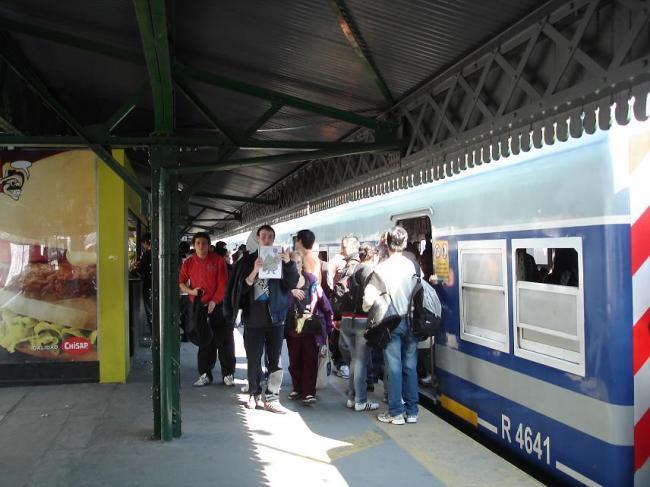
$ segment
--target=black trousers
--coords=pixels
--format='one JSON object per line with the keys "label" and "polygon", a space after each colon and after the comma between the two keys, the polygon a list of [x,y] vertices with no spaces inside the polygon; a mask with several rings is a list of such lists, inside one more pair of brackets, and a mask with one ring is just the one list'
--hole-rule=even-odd
{"label": "black trousers", "polygon": [[245,326],[244,331],[244,343],[247,357],[248,367],[249,394],[254,395],[258,395],[262,393],[260,383],[262,372],[261,360],[263,352],[266,351],[269,378],[266,394],[278,395],[281,382],[281,373],[282,369],[279,365],[284,337],[284,326],[274,326],[259,328]]}
{"label": "black trousers", "polygon": [[232,326],[227,326],[226,322],[223,316],[223,310],[221,305],[215,307],[212,313],[208,315],[208,321],[213,333],[213,337],[209,344],[199,347],[197,358],[199,375],[205,373],[213,380],[212,372],[218,355],[223,377],[234,374],[236,361],[234,339]]}

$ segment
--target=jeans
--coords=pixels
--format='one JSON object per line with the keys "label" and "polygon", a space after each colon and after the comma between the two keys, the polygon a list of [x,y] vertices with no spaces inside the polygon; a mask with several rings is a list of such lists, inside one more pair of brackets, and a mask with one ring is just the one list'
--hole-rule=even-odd
{"label": "jeans", "polygon": [[385,366],[388,373],[388,396],[389,414],[393,416],[402,415],[405,410],[407,415],[418,415],[418,397],[419,391],[417,377],[417,340],[406,320],[402,320],[392,333],[391,339],[384,351]]}
{"label": "jeans", "polygon": [[266,398],[267,401],[276,400],[279,398],[280,387],[282,382],[283,372],[280,366],[280,358],[284,337],[284,326],[273,326],[260,328],[244,326],[244,344],[246,351],[248,366],[248,370],[249,394],[257,396],[262,393],[260,382],[262,370],[261,362],[263,352],[266,351],[268,362],[268,370],[269,374],[267,383]]}
{"label": "jeans", "polygon": [[367,322],[367,318],[351,318],[343,317],[341,321],[341,337],[351,355],[349,381],[347,395],[348,399],[353,400],[357,403],[365,403],[367,400],[367,370],[369,351],[366,341],[363,335],[366,328]]}

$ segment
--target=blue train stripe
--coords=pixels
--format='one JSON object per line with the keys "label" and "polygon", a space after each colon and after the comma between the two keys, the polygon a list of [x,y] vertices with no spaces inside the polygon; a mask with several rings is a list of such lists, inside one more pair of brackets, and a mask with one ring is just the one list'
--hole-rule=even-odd
{"label": "blue train stripe", "polygon": [[[437,374],[440,380],[440,391],[490,425],[496,426],[498,432],[492,438],[527,461],[534,464],[555,476],[560,476],[573,485],[633,485],[633,446],[617,446],[591,436],[561,422],[556,418],[542,414],[527,406],[518,403],[445,370],[439,368]],[[528,394],[531,400],[539,401],[540,404],[556,401],[554,397],[546,397],[542,394]],[[577,403],[571,408],[588,416],[591,411],[581,411],[582,404]],[[507,383],[511,376],[504,376],[499,379]],[[472,367],[472,374],[476,376],[476,370]]]}
{"label": "blue train stripe", "polygon": [[436,345],[436,366],[450,373],[537,412],[610,444],[618,446],[633,446],[633,407],[610,404],[557,386],[444,346]]}

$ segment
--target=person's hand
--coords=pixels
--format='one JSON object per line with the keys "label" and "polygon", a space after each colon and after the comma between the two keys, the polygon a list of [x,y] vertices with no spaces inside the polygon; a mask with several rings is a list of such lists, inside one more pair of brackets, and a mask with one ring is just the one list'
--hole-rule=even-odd
{"label": "person's hand", "polygon": [[328,347],[327,345],[322,345],[320,348],[319,353],[321,357],[326,357],[327,353]]}
{"label": "person's hand", "polygon": [[193,290],[192,288],[188,294],[195,296],[198,296],[199,292],[201,288],[194,288]]}
{"label": "person's hand", "polygon": [[208,309],[207,307],[208,313],[209,314],[211,314],[214,310],[216,306],[216,304],[214,301],[210,301],[208,304]]}
{"label": "person's hand", "polygon": [[305,294],[303,290],[299,289],[292,289],[291,292],[295,299],[302,301],[305,297]]}
{"label": "person's hand", "polygon": [[280,254],[281,258],[284,263],[288,263],[290,260],[290,252],[288,249],[284,249],[283,247],[283,252]]}
{"label": "person's hand", "polygon": [[261,257],[259,257],[255,260],[253,270],[254,273],[259,273],[259,272],[263,267],[263,263],[264,263]]}
{"label": "person's hand", "polygon": [[333,322],[332,322],[335,329],[340,330],[341,324],[340,320],[333,320]]}

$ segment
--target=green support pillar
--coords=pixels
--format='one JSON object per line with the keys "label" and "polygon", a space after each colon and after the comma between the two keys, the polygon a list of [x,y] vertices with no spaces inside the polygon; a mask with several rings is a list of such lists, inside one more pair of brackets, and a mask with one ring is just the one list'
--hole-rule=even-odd
{"label": "green support pillar", "polygon": [[159,428],[159,438],[165,442],[181,435],[180,380],[179,292],[177,280],[178,270],[178,249],[179,193],[177,189],[177,176],[168,169],[176,163],[175,159],[177,152],[176,147],[152,147],[150,153],[153,172],[152,191],[155,200],[152,219],[153,233],[157,241],[157,253],[155,257],[154,269],[153,295],[158,297],[157,310],[157,332],[154,336],[154,346],[158,346],[158,353],[154,353],[154,391],[157,383],[160,392],[158,404],[154,399],[154,429]]}

